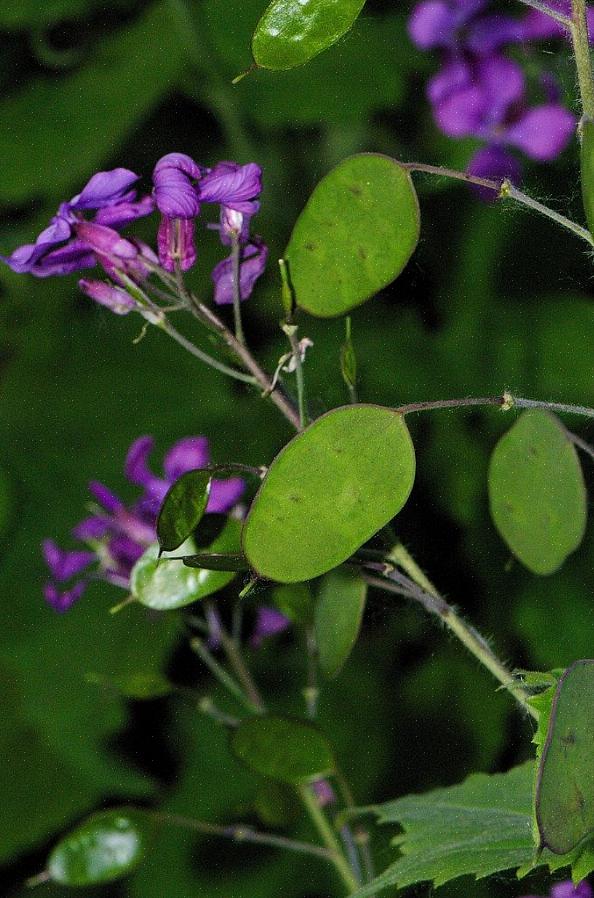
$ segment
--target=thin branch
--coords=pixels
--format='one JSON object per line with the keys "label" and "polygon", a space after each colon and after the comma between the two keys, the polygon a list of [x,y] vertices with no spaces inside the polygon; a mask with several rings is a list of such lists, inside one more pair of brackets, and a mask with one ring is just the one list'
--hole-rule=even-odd
{"label": "thin branch", "polygon": [[234,698],[250,711],[254,710],[252,704],[240,686],[219,663],[213,656],[204,642],[196,636],[190,640],[190,645],[193,651],[197,654],[213,675]]}
{"label": "thin branch", "polygon": [[587,9],[585,0],[571,0],[571,11],[570,30],[578,79],[579,89],[583,112],[590,119],[594,117],[594,89],[588,32]]}
{"label": "thin branch", "polygon": [[[244,661],[240,650],[221,622],[218,629],[218,636],[229,663],[247,696],[252,707],[252,711],[262,714],[265,710],[264,702],[256,685]],[[205,606],[208,610],[209,605]]]}
{"label": "thin branch", "polygon": [[515,396],[505,391],[502,395],[477,398],[473,397],[465,397],[457,399],[451,399],[412,403],[397,407],[393,410],[403,415],[426,411],[471,407],[499,406],[504,411],[508,411],[514,408],[537,408],[559,413],[573,414],[590,418],[594,418],[594,408],[539,400],[533,400]]}
{"label": "thin branch", "polygon": [[401,163],[402,167],[411,172],[417,171],[460,181],[495,191],[500,199],[510,198],[522,205],[548,218],[587,242],[590,246],[594,246],[594,239],[587,229],[529,196],[512,185],[509,180],[498,181],[483,178],[447,168],[421,163],[411,162],[413,163]]}
{"label": "thin branch", "polygon": [[578,448],[583,452],[588,455],[594,460],[594,447],[575,434],[569,431],[565,431],[570,441]]}
{"label": "thin branch", "polygon": [[555,20],[569,31],[571,28],[572,23],[570,18],[544,3],[540,2],[540,0],[520,0],[521,3],[534,9],[546,16]]}

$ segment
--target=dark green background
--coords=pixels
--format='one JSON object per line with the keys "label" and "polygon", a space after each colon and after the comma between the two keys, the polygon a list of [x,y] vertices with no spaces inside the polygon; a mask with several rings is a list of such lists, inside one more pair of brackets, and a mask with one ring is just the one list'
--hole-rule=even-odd
{"label": "dark green background", "polygon": [[[229,756],[225,735],[180,699],[130,703],[88,682],[85,675],[162,668],[202,690],[208,683],[197,661],[186,652],[178,618],[147,616],[134,609],[113,618],[106,611],[122,594],[98,583],[67,616],[56,616],[40,597],[45,573],[38,544],[48,535],[67,545],[69,529],[83,516],[87,481],[98,477],[132,500],[121,471],[126,447],[141,433],[155,434],[159,453],[184,434],[208,434],[216,460],[266,464],[290,434],[273,408],[184,356],[160,334],[150,333],[136,346],[139,321],[116,318],[79,295],[74,278],[38,281],[3,269],[0,275],[0,576],[3,610],[0,638],[0,856],[9,895],[20,895],[23,879],[39,871],[55,836],[93,809],[135,798],[213,820],[246,819],[256,785]],[[224,158],[261,163],[265,186],[257,229],[271,246],[271,269],[244,310],[249,342],[271,369],[285,348],[279,329],[279,285],[274,269],[297,214],[317,180],[345,155],[362,149],[461,168],[473,145],[450,142],[436,132],[423,94],[435,60],[413,50],[403,29],[409,4],[369,3],[366,15],[341,43],[302,69],[276,75],[259,71],[232,88],[230,79],[250,64],[249,38],[266,0],[112,0],[4,0],[0,4],[0,157],[1,251],[6,252],[36,236],[62,199],[74,195],[94,171],[124,164],[148,178],[160,154],[184,151],[206,166]],[[480,204],[461,187],[419,180],[423,221],[420,247],[396,285],[352,315],[363,401],[391,403],[513,390],[520,395],[594,405],[592,267],[583,246],[544,220]],[[478,665],[416,609],[384,594],[372,594],[361,640],[343,673],[321,696],[321,719],[362,804],[456,781],[472,770],[499,770],[528,755],[531,728]],[[449,598],[491,637],[503,657],[524,667],[557,667],[593,654],[592,535],[557,575],[538,579],[511,562],[487,515],[485,474],[490,450],[505,424],[500,412],[438,413],[413,421],[418,457],[418,482],[398,524],[399,535]],[[254,848],[201,841],[180,830],[164,833],[149,863],[124,884],[86,894],[148,898],[318,896],[341,893],[332,875],[319,864]],[[346,400],[337,362],[344,325],[303,318],[300,332],[315,341],[306,365],[309,398],[314,415]],[[260,681],[274,706],[302,712],[303,658],[291,639],[273,642],[252,657]],[[528,187],[581,220],[575,143],[556,164],[527,170]],[[207,297],[210,268],[221,255],[214,234],[203,232],[192,282]],[[503,878],[487,886],[463,882],[442,893],[516,895],[539,887]],[[572,83],[566,51],[554,58],[537,50],[525,62],[535,68],[554,65]],[[378,868],[393,857],[384,839],[377,847]],[[151,219],[139,229],[153,241],[156,222]],[[53,898],[65,890],[42,885],[40,894]]]}

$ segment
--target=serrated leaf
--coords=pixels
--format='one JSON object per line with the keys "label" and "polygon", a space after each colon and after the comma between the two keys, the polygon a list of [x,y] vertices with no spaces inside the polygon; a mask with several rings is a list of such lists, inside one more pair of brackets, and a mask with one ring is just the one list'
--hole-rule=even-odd
{"label": "serrated leaf", "polygon": [[232,735],[231,746],[237,758],[261,775],[292,785],[307,784],[332,773],[335,767],[333,754],[330,744],[324,735],[312,725],[302,721],[273,716],[251,718],[242,722]]}
{"label": "serrated leaf", "polygon": [[586,495],[582,471],[575,449],[562,425],[555,416],[543,410],[527,410],[500,440],[494,450],[489,467],[489,493],[491,513],[498,531],[515,556],[534,573],[543,575],[553,573],[581,543],[586,525]]}
{"label": "serrated leaf", "polygon": [[252,52],[256,65],[273,70],[286,70],[303,64],[333,44],[350,29],[364,6],[365,0],[273,0],[265,11],[258,23],[252,39]]}
{"label": "serrated leaf", "polygon": [[322,416],[289,443],[274,460],[255,498],[245,523],[242,538],[243,548],[252,568],[263,577],[284,583],[308,580],[327,572],[343,562],[402,509],[414,483],[415,463],[414,447],[402,416],[387,408],[368,405],[352,405],[336,409]]}
{"label": "serrated leaf", "polygon": [[[184,565],[179,556],[172,560],[165,552],[159,560],[159,546],[156,542],[146,550],[132,570],[130,585],[132,595],[142,604],[150,608],[163,611],[176,609],[208,596],[220,590],[233,580],[236,575],[235,571],[227,571],[191,568]],[[239,521],[229,517],[222,532],[207,549],[218,554],[238,548],[241,526]],[[177,550],[190,556],[195,555],[197,550],[193,540],[189,539]]]}
{"label": "serrated leaf", "polygon": [[370,153],[356,155],[344,160],[323,178],[315,188],[295,225],[285,253],[297,305],[312,315],[324,318],[342,315],[365,302],[393,281],[403,270],[418,242],[420,222],[417,196],[409,173],[395,160],[383,155]]}
{"label": "serrated leaf", "polygon": [[546,846],[556,854],[567,854],[594,834],[594,766],[592,760],[592,750],[594,743],[594,660],[579,660],[567,669],[561,677],[556,688],[551,710],[546,739],[541,756],[536,788],[536,818],[542,846]]}
{"label": "serrated leaf", "polygon": [[367,585],[356,571],[344,566],[328,573],[321,581],[315,610],[315,633],[319,656],[320,668],[327,677],[333,677],[339,673],[355,645],[361,625],[367,592]]}
{"label": "serrated leaf", "polygon": [[51,852],[48,863],[48,869],[51,881],[70,886],[88,886],[114,881],[132,872],[143,859],[152,833],[153,825],[146,815],[133,809],[121,808],[95,814],[62,839]]}
{"label": "serrated leaf", "polygon": [[174,482],[168,491],[161,506],[157,520],[157,535],[161,548],[165,551],[172,551],[178,548],[187,538],[191,536],[205,512],[208,502],[212,475],[209,471],[199,470],[192,470],[185,473]]}

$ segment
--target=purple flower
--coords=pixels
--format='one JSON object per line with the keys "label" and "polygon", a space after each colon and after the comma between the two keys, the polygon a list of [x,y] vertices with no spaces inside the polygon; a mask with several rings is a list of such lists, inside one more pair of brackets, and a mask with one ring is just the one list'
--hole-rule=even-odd
{"label": "purple flower", "polygon": [[202,177],[202,169],[187,155],[180,153],[171,153],[161,158],[156,165],[153,172],[154,195],[157,207],[161,214],[169,218],[178,218],[187,219],[196,217],[200,211],[200,204],[198,194],[194,183]]}
{"label": "purple flower", "polygon": [[[550,898],[593,898],[593,890],[586,880],[584,880],[575,886],[571,880],[566,880],[553,885],[550,890]],[[523,898],[539,898],[539,896],[523,896]]]}
{"label": "purple flower", "polygon": [[259,648],[264,641],[269,638],[287,630],[291,625],[290,620],[278,610],[272,607],[262,606],[257,609],[256,616],[256,622],[250,640],[250,644],[255,648]]}
{"label": "purple flower", "polygon": [[182,271],[186,271],[194,265],[196,258],[196,251],[194,238],[195,230],[195,223],[193,219],[187,218],[170,218],[162,216],[158,232],[158,244],[159,260],[164,269],[170,272],[174,272],[176,262],[178,262]]}
{"label": "purple flower", "polygon": [[[131,445],[125,463],[125,471],[127,479],[143,488],[142,496],[129,507],[104,484],[93,480],[89,485],[89,490],[97,505],[93,514],[79,523],[72,531],[74,537],[84,543],[86,548],[67,551],[60,549],[51,539],[43,542],[43,553],[52,578],[43,590],[48,603],[57,611],[64,612],[81,597],[91,577],[100,579],[125,589],[129,587],[129,580],[132,568],[148,546],[156,540],[156,518],[164,495],[175,480],[185,472],[206,465],[209,460],[208,440],[204,437],[188,437],[174,444],[164,457],[164,477],[157,477],[148,466],[148,456],[153,446],[152,437],[142,436]],[[207,511],[223,513],[228,512],[238,501],[244,490],[244,481],[238,477],[223,481],[213,480]],[[65,588],[61,585],[79,576],[84,571],[86,575]],[[86,569],[93,564],[96,568],[91,575]]]}
{"label": "purple flower", "polygon": [[34,244],[29,244],[19,247],[8,257],[0,257],[16,273],[29,273],[38,277],[66,274],[95,266],[98,261],[94,249],[77,230],[85,222],[83,212],[96,209],[95,226],[117,228],[152,212],[154,206],[150,196],[136,201],[136,191],[130,188],[138,179],[137,175],[126,169],[118,168],[111,171],[98,173],[92,177],[82,191],[68,202],[62,203],[49,225],[38,237]]}
{"label": "purple flower", "polygon": [[108,308],[117,315],[125,315],[137,308],[137,303],[130,295],[123,290],[102,281],[82,279],[77,283],[83,293],[98,303]]}
{"label": "purple flower", "polygon": [[[251,294],[256,281],[262,274],[266,266],[268,251],[266,246],[262,243],[254,241],[246,245],[242,250],[240,266],[240,300],[246,300]],[[216,265],[212,272],[212,279],[215,285],[214,302],[220,305],[233,303],[233,262],[231,256]]]}
{"label": "purple flower", "polygon": [[262,170],[256,163],[249,163],[243,166],[233,162],[224,161],[219,163],[204,175],[198,186],[199,198],[205,202],[215,202],[246,215],[254,215],[259,209],[259,203],[257,199],[262,191]]}

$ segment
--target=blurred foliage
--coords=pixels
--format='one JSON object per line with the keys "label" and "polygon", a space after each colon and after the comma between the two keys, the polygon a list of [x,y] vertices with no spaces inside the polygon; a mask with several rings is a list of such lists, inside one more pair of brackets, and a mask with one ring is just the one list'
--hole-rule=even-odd
{"label": "blurred foliage", "polygon": [[[186,357],[155,332],[136,345],[137,323],[116,319],[79,296],[74,278],[36,282],[3,269],[0,275],[0,585],[6,606],[0,635],[2,835],[0,853],[8,893],[21,896],[24,879],[38,871],[57,835],[92,810],[135,799],[162,800],[169,809],[219,821],[249,817],[259,784],[231,758],[225,734],[177,696],[136,703],[101,684],[141,672],[177,672],[186,685],[203,687],[204,671],[185,653],[179,619],[135,608],[107,615],[120,594],[97,584],[69,614],[59,618],[43,603],[40,540],[49,535],[66,544],[71,527],[83,516],[87,481],[100,478],[129,498],[121,470],[126,447],[141,433],[154,433],[160,451],[186,434],[208,434],[216,462],[268,463],[290,434],[272,407]],[[341,157],[362,149],[461,168],[471,147],[438,136],[423,96],[432,60],[410,48],[404,29],[408,6],[371,0],[350,34],[307,66],[286,73],[255,72],[233,88],[229,80],[250,64],[250,37],[266,0],[44,0],[0,3],[1,251],[7,252],[36,235],[61,200],[75,194],[96,169],[125,165],[148,177],[159,155],[177,149],[207,164],[227,158],[261,163],[266,187],[257,226],[277,259],[312,187]],[[462,188],[418,178],[423,218],[421,244],[399,281],[352,316],[361,400],[390,403],[510,390],[534,397],[594,405],[591,350],[594,340],[590,261],[575,240],[546,223],[506,209],[484,206]],[[462,780],[471,770],[497,771],[529,756],[530,727],[482,670],[416,610],[398,599],[371,591],[359,642],[340,676],[323,687],[320,725],[335,737],[337,755],[361,802],[367,803]],[[579,551],[551,578],[537,578],[513,563],[488,517],[486,475],[490,451],[510,420],[493,411],[438,413],[411,421],[418,457],[418,482],[398,522],[400,537],[439,587],[520,667],[549,669],[593,654],[592,527]],[[80,890],[81,895],[253,898],[255,881],[260,898],[335,894],[336,882],[323,865],[258,848],[217,843],[167,829],[149,863],[114,891]],[[348,399],[339,372],[344,323],[302,317],[301,332],[315,341],[307,362],[308,394],[315,415]],[[278,712],[302,713],[303,655],[288,636],[252,653],[258,680]],[[270,369],[286,349],[279,329],[280,289],[274,266],[246,308],[247,338]],[[575,145],[556,165],[527,170],[527,187],[581,217]],[[192,284],[206,297],[217,241],[206,233]],[[511,896],[539,889],[536,879],[529,886],[505,881],[473,886],[473,895]],[[378,843],[378,867],[392,860],[387,844]],[[44,884],[42,898],[58,898],[64,890]],[[464,893],[464,882],[443,889],[445,898]],[[154,241],[154,222],[146,222],[144,236]]]}

